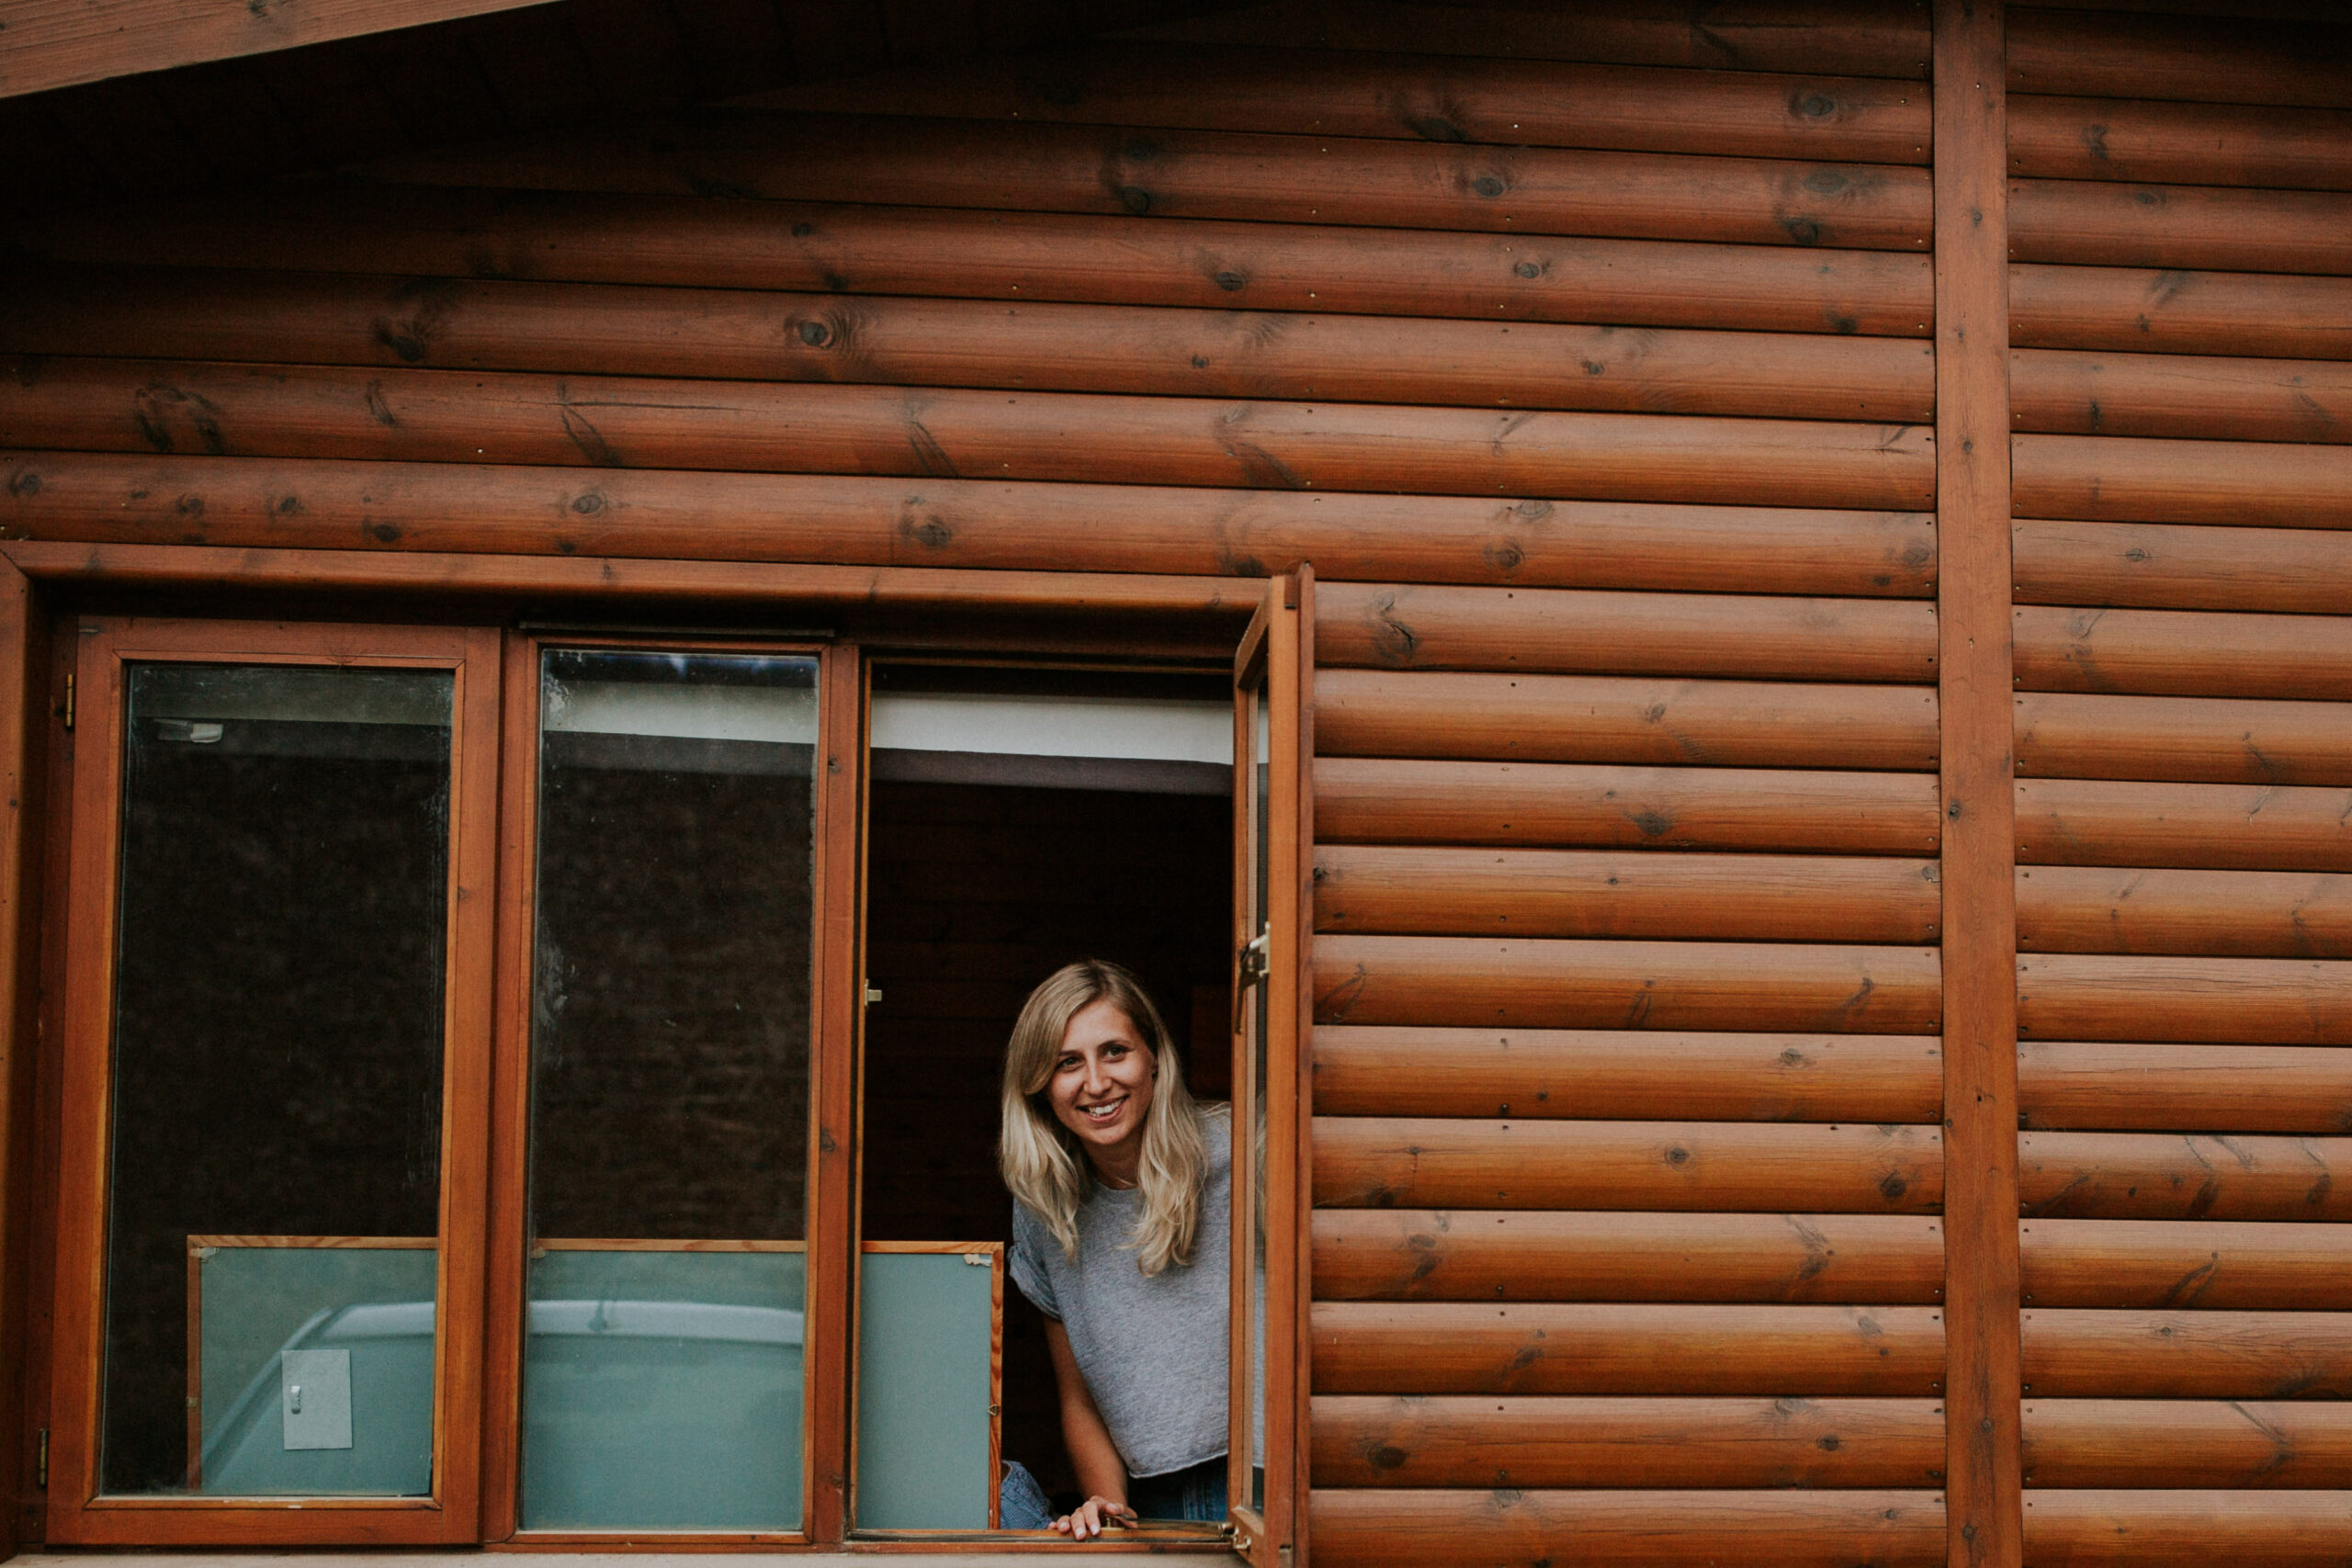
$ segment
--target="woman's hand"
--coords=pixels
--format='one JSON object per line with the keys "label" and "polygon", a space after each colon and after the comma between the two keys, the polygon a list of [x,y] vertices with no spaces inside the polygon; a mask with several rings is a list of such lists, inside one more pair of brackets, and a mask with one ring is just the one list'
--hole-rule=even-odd
{"label": "woman's hand", "polygon": [[1069,1535],[1075,1540],[1082,1540],[1100,1534],[1112,1526],[1130,1529],[1138,1521],[1136,1513],[1124,1502],[1098,1495],[1091,1497],[1074,1512],[1055,1520],[1051,1528],[1056,1531]]}

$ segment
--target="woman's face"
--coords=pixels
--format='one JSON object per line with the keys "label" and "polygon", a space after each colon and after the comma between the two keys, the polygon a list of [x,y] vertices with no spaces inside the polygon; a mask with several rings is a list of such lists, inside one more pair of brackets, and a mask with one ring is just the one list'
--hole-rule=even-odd
{"label": "woman's face", "polygon": [[1154,1097],[1157,1065],[1152,1050],[1125,1012],[1106,997],[1089,1005],[1071,1017],[1046,1090],[1056,1119],[1080,1138],[1097,1165],[1126,1166],[1140,1150],[1142,1132]]}

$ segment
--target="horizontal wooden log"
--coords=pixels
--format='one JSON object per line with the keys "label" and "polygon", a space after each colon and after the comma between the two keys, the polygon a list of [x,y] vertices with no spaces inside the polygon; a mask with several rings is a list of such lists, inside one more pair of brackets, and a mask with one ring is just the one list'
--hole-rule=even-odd
{"label": "horizontal wooden log", "polygon": [[2352,877],[2333,874],[2021,865],[2016,874],[2018,948],[2030,952],[2352,959]]}
{"label": "horizontal wooden log", "polygon": [[2021,605],[2013,612],[2016,681],[2022,690],[2352,701],[2352,618],[2301,615],[2261,615]]}
{"label": "horizontal wooden log", "polygon": [[2278,1568],[2321,1568],[2340,1562],[2352,1544],[2352,1492],[2318,1490],[2246,1492],[2147,1489],[2143,1490],[2037,1490],[2025,1493],[2024,1538],[2029,1562],[2058,1568],[2201,1568],[2220,1558]]}
{"label": "horizontal wooden log", "polygon": [[0,361],[0,446],[398,460],[1189,484],[1281,490],[1397,491],[1656,501],[1917,507],[1932,496],[1932,451],[1923,428],[1824,422],[1283,403],[664,379],[25,358]]}
{"label": "horizontal wooden log", "polygon": [[1931,1304],[1941,1300],[1945,1267],[1940,1221],[1909,1215],[1566,1213],[1325,1210],[1315,1214],[1313,1238],[1314,1292],[1319,1300],[1769,1302]]}
{"label": "horizontal wooden log", "polygon": [[2093,15],[2079,11],[2021,9],[2007,29],[2008,86],[2012,92],[2075,94],[2109,97],[2196,100],[2287,106],[2352,107],[2352,33],[2340,26],[2219,17]]}
{"label": "horizontal wooden log", "polygon": [[2352,1314],[2085,1310],[2029,1308],[2021,1315],[2023,1378],[2027,1395],[2041,1398],[2265,1399],[2343,1399],[2352,1391]]}
{"label": "horizontal wooden log", "polygon": [[2352,613],[2352,556],[2331,533],[2304,530],[2040,521],[2020,521],[2013,526],[2015,595],[2019,603],[2336,615]]}
{"label": "horizontal wooden log", "polygon": [[2103,1129],[2193,1132],[2352,1134],[2352,1048],[2303,1046],[2220,1046],[2198,1044],[2075,1042],[2020,1042],[2018,1065],[2020,1126],[2032,1129]]}
{"label": "horizontal wooden log", "polygon": [[2020,1223],[2022,1302],[2032,1307],[2238,1310],[2352,1310],[2352,1227],[2336,1224],[2114,1220],[2033,1219]]}
{"label": "horizontal wooden log", "polygon": [[462,276],[1226,309],[1837,333],[1926,338],[1932,301],[1928,258],[1884,252],[1418,231],[1365,234],[1348,228],[815,203],[744,203],[681,197],[321,184],[273,189],[267,196],[20,215],[8,228],[14,245],[62,264],[159,265]]}
{"label": "horizontal wooden log", "polygon": [[2333,871],[2352,870],[2352,790],[2267,786],[2142,784],[2088,780],[2018,779],[2016,784],[2019,860],[2030,863]]}
{"label": "horizontal wooden log", "polygon": [[2013,508],[2018,516],[2105,521],[2340,529],[2352,527],[2352,446],[2324,445],[2258,444],[2028,434],[2013,438]]}
{"label": "horizontal wooden log", "polygon": [[2352,1164],[2352,1141],[2341,1138],[2030,1131],[2019,1134],[2020,1197],[2024,1213],[2052,1218],[2341,1223],[2352,1217],[2352,1195],[2335,1188],[2332,1177]]}
{"label": "horizontal wooden log", "polygon": [[2010,256],[2024,263],[2335,275],[2352,274],[2352,250],[2342,239],[2352,220],[2352,193],[2078,180],[2018,179],[2010,182]]}
{"label": "horizontal wooden log", "polygon": [[1936,700],[1932,690],[1887,685],[1776,684],[1755,682],[1678,682],[1571,676],[1346,671],[1323,671],[1317,691],[1318,753],[1331,755],[1740,767],[1934,769],[1937,756]]}
{"label": "horizontal wooden log", "polygon": [[1514,671],[1591,674],[1639,674],[1929,683],[1935,679],[1937,654],[1933,609],[1924,604],[1812,598],[1514,591],[1494,594],[1430,586],[1331,583],[1317,595],[1316,657],[1321,665],[1393,669]]}
{"label": "horizontal wooden log", "polygon": [[1508,1027],[1815,1030],[1835,1032],[1911,1033],[1933,1032],[1940,1019],[1940,966],[1934,949],[1690,942],[1474,939],[1332,935],[1316,941],[1314,982],[1317,1022]]}
{"label": "horizontal wooden log", "polygon": [[1749,155],[1924,164],[1930,128],[1927,94],[1862,78],[1508,59],[1248,48],[1101,40],[1017,59],[982,59],[797,85],[740,100],[760,107],[799,111],[1211,130],[1492,144],[1718,153],[1734,147]]}
{"label": "horizontal wooden log", "polygon": [[1314,916],[1317,931],[1372,933],[1891,943],[1932,942],[1938,939],[1941,905],[1937,863],[1822,856],[1664,855],[1650,852],[1322,845],[1315,851]]}
{"label": "horizontal wooden log", "polygon": [[763,475],[85,454],[0,453],[0,533],[10,538],[271,547],[489,551],[502,553],[1265,576],[1313,560],[1329,572],[1442,581],[1680,587],[1834,584],[1840,592],[1924,594],[1933,580],[1932,519],[1925,514],[1296,493],[1119,485],[1070,486],[965,479]]}
{"label": "horizontal wooden log", "polygon": [[9,49],[0,65],[0,97],[19,97],[80,85],[207,64],[306,46],[331,44],[384,32],[482,17],[516,8],[529,0],[403,0],[399,4],[329,3],[276,14],[236,5],[179,1],[170,4],[119,4],[96,9],[82,5],[27,4],[15,7],[9,20]]}
{"label": "horizontal wooden log", "polygon": [[1936,852],[1940,819],[1934,777],[1916,774],[1411,761],[1323,757],[1315,765],[1317,840],[1465,843],[1923,854]]}
{"label": "horizontal wooden log", "polygon": [[1659,331],[1596,326],[888,297],[295,273],[78,266],[18,276],[0,302],[0,345],[27,354],[1052,390],[1920,422],[1932,416],[1932,367],[1927,344],[1894,339],[1817,334]]}
{"label": "horizontal wooden log", "polygon": [[2352,117],[2339,110],[2284,107],[2273,105],[2170,102],[2017,94],[2008,98],[2008,167],[2018,175],[2046,178],[2339,190],[2352,188]]}
{"label": "horizontal wooden log", "polygon": [[[1216,578],[1057,570],[989,571],[730,561],[630,560],[594,558],[321,550],[235,549],[179,546],[67,545],[0,541],[0,557],[35,581],[203,592],[228,590],[327,594],[482,595],[511,602],[573,598],[657,604],[683,601],[811,607],[854,622],[860,611],[920,612],[920,625],[958,625],[958,614],[1051,615],[1066,634],[1085,640],[1087,621],[1128,616],[1138,639],[1160,640],[1174,626],[1191,626],[1195,642],[1229,650],[1235,635],[1264,600],[1265,585]],[[956,635],[986,637],[985,629],[964,622]]]}
{"label": "horizontal wooden log", "polygon": [[2352,1487],[2352,1406],[2324,1402],[2274,1402],[2030,1399],[2023,1405],[2023,1480],[2031,1488],[2120,1487],[2172,1489],[2211,1487],[2278,1489]]}
{"label": "horizontal wooden log", "polygon": [[2012,427],[2020,432],[2092,435],[2323,444],[2352,442],[2352,364],[2315,360],[2019,348],[2011,352]]}
{"label": "horizontal wooden log", "polygon": [[1804,1123],[1501,1121],[1324,1117],[1317,1120],[1313,1155],[1315,1203],[1321,1207],[1773,1212],[1882,1214],[1931,1214],[1940,1208],[1943,1185],[1941,1130],[1934,1126]]}
{"label": "horizontal wooden log", "polygon": [[1940,1117],[1942,1090],[1940,1043],[1937,1037],[1641,1032],[1510,1031],[1326,1026],[1314,1031],[1312,1096],[1321,1115],[1923,1122]]}
{"label": "horizontal wooden log", "polygon": [[1716,1568],[1848,1568],[1859,1562],[1880,1568],[1937,1568],[1944,1562],[1945,1509],[1941,1494],[1928,1491],[1825,1490],[1385,1490],[1335,1488],[1310,1493],[1307,1506],[1311,1538],[1325,1560],[1363,1568],[1408,1568],[1449,1564],[1528,1568],[1564,1559],[1598,1568],[1661,1568],[1702,1562]]}
{"label": "horizontal wooden log", "polygon": [[1819,1397],[1916,1397],[1940,1393],[1946,1361],[1942,1312],[1930,1307],[1575,1303],[1536,1304],[1316,1303],[1311,1320],[1314,1393],[1705,1394]]}
{"label": "horizontal wooden log", "polygon": [[2058,953],[2034,953],[2018,958],[2019,1033],[2048,1039],[2163,1040],[2265,1044],[2352,1044],[2352,963],[2326,960]]}
{"label": "horizontal wooden log", "polygon": [[2352,784],[2352,704],[2186,697],[2031,693],[2016,696],[2016,769],[2019,775],[2318,786]]}
{"label": "horizontal wooden log", "polygon": [[2174,268],[2016,265],[2010,268],[2012,343],[2022,347],[2341,360],[2352,356],[2352,278]]}
{"label": "horizontal wooden log", "polygon": [[2332,0],[2068,0],[2064,8],[2078,11],[2213,17],[2238,17],[2299,21],[2334,21],[2337,13]]}
{"label": "horizontal wooden log", "polygon": [[1945,1455],[1942,1408],[1929,1400],[1830,1400],[1395,1397],[1339,1395],[1316,1398],[1311,1410],[1311,1484],[1319,1487],[1758,1487],[1932,1486],[1941,1484]]}
{"label": "horizontal wooden log", "polygon": [[1925,81],[1929,51],[1928,18],[1920,7],[1896,0],[1744,0],[1695,17],[1685,8],[1651,0],[1588,0],[1571,8],[1461,6],[1427,0],[1370,0],[1342,12],[1271,7],[1217,13],[1153,25],[1136,36],[1182,40],[1732,69],[1760,72],[1820,71]]}
{"label": "horizontal wooden log", "polygon": [[725,194],[738,197],[1346,225],[1588,235],[1925,252],[1931,212],[1926,172],[1899,165],[1538,148],[1498,148],[1381,140],[717,110],[504,143],[408,154],[369,165],[369,175],[396,183],[480,185],[640,194]]}

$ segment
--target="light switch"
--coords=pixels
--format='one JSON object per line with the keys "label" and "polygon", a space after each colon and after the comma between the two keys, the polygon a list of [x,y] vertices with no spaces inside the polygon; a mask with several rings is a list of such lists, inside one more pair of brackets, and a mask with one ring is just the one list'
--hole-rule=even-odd
{"label": "light switch", "polygon": [[281,1405],[284,1447],[287,1450],[352,1449],[353,1440],[349,1349],[282,1350],[281,1355]]}

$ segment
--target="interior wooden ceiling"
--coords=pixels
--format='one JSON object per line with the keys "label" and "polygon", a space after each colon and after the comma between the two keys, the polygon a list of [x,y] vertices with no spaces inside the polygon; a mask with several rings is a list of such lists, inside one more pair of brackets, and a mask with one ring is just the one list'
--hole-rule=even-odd
{"label": "interior wooden ceiling", "polygon": [[0,101],[0,191],[16,211],[195,194],[413,150],[609,120],[898,65],[1031,48],[1222,8],[1221,0],[565,0],[545,6],[112,80]]}

